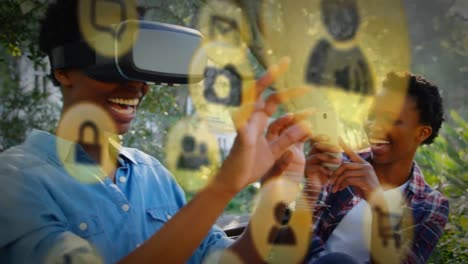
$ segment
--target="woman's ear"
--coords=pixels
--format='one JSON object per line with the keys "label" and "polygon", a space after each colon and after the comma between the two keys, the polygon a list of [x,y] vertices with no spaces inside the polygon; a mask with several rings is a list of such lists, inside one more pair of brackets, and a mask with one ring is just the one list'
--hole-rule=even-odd
{"label": "woman's ear", "polygon": [[417,138],[420,144],[429,137],[431,136],[432,132],[432,127],[430,126],[421,126],[418,133]]}
{"label": "woman's ear", "polygon": [[70,77],[67,70],[61,69],[58,69],[54,70],[54,75],[55,79],[59,82],[62,87],[66,87],[71,85],[71,82]]}

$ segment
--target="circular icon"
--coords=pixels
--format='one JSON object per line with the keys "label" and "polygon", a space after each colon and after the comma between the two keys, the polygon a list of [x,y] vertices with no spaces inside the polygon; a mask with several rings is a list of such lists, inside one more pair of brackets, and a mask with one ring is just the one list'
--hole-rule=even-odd
{"label": "circular icon", "polygon": [[195,118],[186,118],[178,122],[175,126],[171,128],[168,134],[166,146],[166,159],[168,167],[174,175],[178,183],[187,191],[197,191],[205,186],[212,178],[219,168],[220,158],[220,154],[216,137],[212,135],[203,121]]}
{"label": "circular icon", "polygon": [[99,250],[90,243],[82,238],[78,236],[61,236],[65,238],[51,247],[48,253],[44,259],[44,263],[59,263],[64,261],[63,249],[64,245],[74,248],[80,248],[80,254],[68,254],[64,257],[67,263],[78,263],[101,264],[105,264],[104,260],[100,254]]}
{"label": "circular icon", "polygon": [[80,103],[68,109],[62,117],[59,124],[56,132],[58,137],[56,145],[58,155],[66,170],[71,176],[80,181],[86,183],[93,183],[99,181],[113,173],[117,164],[117,157],[120,146],[118,142],[120,142],[115,125],[108,113],[100,107],[91,103]]}
{"label": "circular icon", "polygon": [[[250,223],[250,228],[253,241],[257,251],[264,261],[271,263],[296,263],[301,262],[306,255],[310,240],[310,235],[312,231],[312,213],[311,209],[302,193],[300,184],[296,181],[280,177],[269,181],[260,189],[256,207],[252,215]],[[285,219],[285,213],[290,215]]]}
{"label": "circular icon", "polygon": [[[189,86],[190,95],[198,113],[205,119],[214,131],[224,132],[235,131],[235,125],[242,125],[240,124],[234,124],[231,117],[233,113],[246,105],[254,102],[255,98],[255,76],[247,57],[245,50],[225,43],[217,42],[213,42],[202,45],[194,57],[192,67],[196,67],[198,60],[205,57],[205,53],[208,60],[207,66],[204,71],[204,81],[197,83],[191,83]],[[250,112],[244,115],[249,117]]]}
{"label": "circular icon", "polygon": [[250,27],[243,10],[233,1],[225,1],[211,0],[204,4],[199,13],[199,17],[198,30],[204,35],[206,42],[220,42],[239,47],[246,48],[251,38],[251,34]]}
{"label": "circular icon", "polygon": [[382,263],[400,263],[404,260],[411,249],[413,241],[413,219],[411,210],[406,204],[402,194],[400,188],[389,190],[384,192],[385,202],[383,203],[371,202],[376,199],[376,195],[370,195],[371,207],[367,206],[364,212],[362,226],[364,234],[364,239],[366,246],[369,250],[373,259],[377,262]]}
{"label": "circular icon", "polygon": [[[343,127],[341,136],[347,144],[354,148],[358,148],[367,141],[363,126],[375,96],[381,89],[381,85],[387,73],[406,71],[410,68],[410,46],[408,30],[401,1],[329,0],[301,1],[273,1],[264,1],[262,8],[262,17],[266,41],[269,49],[266,53],[267,61],[274,61],[283,56],[291,57],[290,70],[283,76],[283,82],[278,82],[277,88],[309,86],[311,90],[307,95],[294,99],[287,105],[290,111],[296,111],[314,107],[319,110],[330,109],[336,113],[339,119],[339,126]],[[406,91],[406,84],[395,88],[400,91],[400,96],[397,100],[387,103],[400,110]]]}
{"label": "circular icon", "polygon": [[113,58],[118,57],[126,53],[133,45],[137,37],[139,27],[137,23],[120,23],[127,20],[135,20],[138,18],[136,6],[136,1],[128,0],[109,0],[105,1],[93,0],[84,0],[79,2],[79,24],[82,34],[88,45],[101,55]]}

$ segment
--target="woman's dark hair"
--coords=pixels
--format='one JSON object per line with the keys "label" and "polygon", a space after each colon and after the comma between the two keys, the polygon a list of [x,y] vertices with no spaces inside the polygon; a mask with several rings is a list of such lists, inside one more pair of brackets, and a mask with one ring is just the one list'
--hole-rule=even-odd
{"label": "woman's dark hair", "polygon": [[[66,43],[73,43],[82,40],[82,36],[78,24],[78,0],[57,0],[56,2],[50,3],[43,18],[40,22],[39,45],[40,50],[50,57],[51,52],[53,48],[63,45]],[[53,72],[51,72],[50,77],[55,85],[59,85],[58,81],[55,78]]]}

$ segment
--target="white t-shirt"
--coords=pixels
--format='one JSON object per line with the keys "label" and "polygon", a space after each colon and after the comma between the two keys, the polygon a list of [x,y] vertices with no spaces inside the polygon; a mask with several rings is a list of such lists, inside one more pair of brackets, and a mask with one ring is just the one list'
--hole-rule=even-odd
{"label": "white t-shirt", "polygon": [[[352,257],[361,264],[369,261],[370,227],[371,229],[371,213],[369,204],[363,198],[346,214],[327,240],[323,254],[334,252],[339,252],[344,253]],[[402,195],[403,191],[409,183],[409,180],[402,185],[396,188],[384,192],[384,195],[387,201],[390,212],[402,215],[401,205]]]}

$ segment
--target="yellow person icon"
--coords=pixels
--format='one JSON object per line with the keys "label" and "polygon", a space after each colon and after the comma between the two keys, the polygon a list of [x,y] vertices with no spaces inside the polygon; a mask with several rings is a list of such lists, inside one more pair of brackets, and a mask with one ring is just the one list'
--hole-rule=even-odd
{"label": "yellow person icon", "polygon": [[138,31],[138,27],[136,23],[121,23],[127,20],[133,20],[138,18],[136,7],[136,1],[130,0],[84,0],[79,2],[79,23],[81,32],[89,46],[101,55],[109,57],[120,56],[126,53],[132,46],[137,38]]}
{"label": "yellow person icon", "polygon": [[[356,149],[365,146],[366,136],[363,127],[366,121],[369,109],[374,102],[376,96],[382,89],[381,85],[389,72],[406,72],[410,67],[410,42],[404,9],[401,1],[369,0],[301,0],[295,1],[276,0],[263,2],[262,18],[268,50],[265,55],[266,60],[272,62],[280,57],[287,56],[291,58],[290,68],[276,87],[280,89],[305,86],[309,87],[310,91],[307,95],[291,100],[287,106],[290,111],[294,112],[313,107],[320,109],[331,109],[336,112],[343,133],[340,135],[347,144]],[[386,103],[395,110],[401,107],[406,89],[405,85],[393,89],[401,91],[400,96]]]}
{"label": "yellow person icon", "polygon": [[219,42],[239,47],[247,47],[251,38],[251,33],[250,28],[243,10],[234,1],[228,0],[224,1],[210,0],[202,7],[199,13],[199,19],[198,28],[206,38],[206,42]]}
{"label": "yellow person icon", "polygon": [[280,200],[274,208],[274,216],[277,224],[271,229],[268,235],[268,241],[270,244],[287,245],[293,246],[296,245],[297,241],[294,231],[291,227],[287,225],[290,212],[287,204]]}
{"label": "yellow person icon", "polygon": [[[366,59],[359,46],[353,46],[342,48],[335,48],[327,39],[321,39],[311,53],[305,74],[307,82],[312,84],[330,86],[364,95],[374,95],[375,91],[373,77]],[[330,36],[338,43],[352,40],[355,36],[359,28],[360,21],[360,17],[356,1],[352,0],[343,1],[341,0],[332,0],[328,1],[321,1],[322,20]]]}
{"label": "yellow person icon", "polygon": [[239,27],[236,20],[224,16],[214,15],[210,17],[211,25],[209,31],[210,38],[215,39],[221,36],[225,37],[229,40],[236,45],[240,45],[241,41],[238,33]]}
{"label": "yellow person icon", "polygon": [[310,239],[310,235],[312,231],[312,212],[310,206],[302,193],[301,186],[297,181],[287,178],[283,176],[266,182],[262,187],[258,196],[255,210],[254,211],[250,223],[251,234],[256,250],[263,260],[269,263],[298,263],[302,261],[306,254]]}
{"label": "yellow person icon", "polygon": [[392,189],[384,192],[383,196],[375,194],[371,195],[370,202],[371,206],[366,206],[363,217],[363,222],[362,226],[365,244],[369,250],[374,261],[380,263],[401,263],[407,256],[413,244],[413,231],[414,223],[412,213],[410,209],[407,205],[402,193],[402,187]]}
{"label": "yellow person icon", "polygon": [[216,137],[212,135],[205,123],[197,118],[187,118],[181,120],[173,127],[169,131],[166,144],[166,159],[168,168],[173,172],[176,180],[186,191],[197,191],[205,186],[212,178],[219,166],[220,158],[220,154]]}

